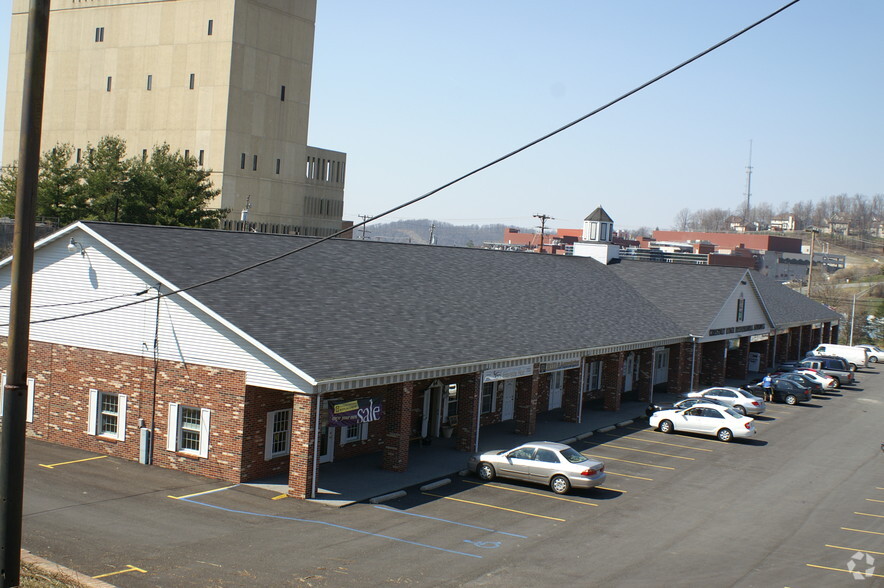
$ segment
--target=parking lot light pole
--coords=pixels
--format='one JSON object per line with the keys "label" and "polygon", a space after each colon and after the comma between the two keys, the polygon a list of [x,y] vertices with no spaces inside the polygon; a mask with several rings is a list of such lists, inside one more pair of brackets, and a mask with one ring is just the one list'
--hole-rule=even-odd
{"label": "parking lot light pole", "polygon": [[853,295],[851,313],[850,327],[849,342],[849,346],[853,346],[853,339],[855,316],[855,309],[857,296],[861,295],[869,291],[875,287],[875,284]]}

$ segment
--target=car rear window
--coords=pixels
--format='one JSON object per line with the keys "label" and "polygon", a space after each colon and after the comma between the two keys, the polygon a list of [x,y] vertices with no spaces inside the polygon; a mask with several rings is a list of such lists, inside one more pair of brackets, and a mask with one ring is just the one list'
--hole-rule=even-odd
{"label": "car rear window", "polygon": [[561,455],[570,463],[581,463],[588,460],[587,458],[574,449],[569,447],[560,451]]}

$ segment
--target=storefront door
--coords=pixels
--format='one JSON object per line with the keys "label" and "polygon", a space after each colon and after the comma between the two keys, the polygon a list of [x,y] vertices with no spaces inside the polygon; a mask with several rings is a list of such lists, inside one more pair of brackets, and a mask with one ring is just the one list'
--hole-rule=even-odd
{"label": "storefront door", "polygon": [[515,379],[509,379],[504,381],[504,385],[503,400],[501,418],[502,421],[512,420],[514,418],[515,400]]}

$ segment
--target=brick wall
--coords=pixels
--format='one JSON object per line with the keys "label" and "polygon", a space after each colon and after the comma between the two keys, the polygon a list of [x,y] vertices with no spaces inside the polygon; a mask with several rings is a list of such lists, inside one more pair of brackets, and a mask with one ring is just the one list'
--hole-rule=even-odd
{"label": "brick wall", "polygon": [[[27,436],[50,442],[131,460],[139,459],[140,423],[154,430],[153,463],[158,466],[234,482],[241,482],[245,372],[160,360],[156,370],[156,395],[154,395],[154,364],[151,356],[135,356],[33,341],[30,345],[29,376],[35,379],[34,422],[28,425]],[[211,411],[210,449],[208,459],[166,450],[170,401]],[[88,434],[89,389],[127,395],[126,434],[123,442]],[[5,361],[7,343],[3,337],[1,361]]]}
{"label": "brick wall", "polygon": [[293,408],[293,393],[253,386],[247,386],[246,391],[243,415],[242,468],[242,480],[246,481],[259,479],[282,474],[288,475],[290,458],[289,454],[266,460],[265,455],[267,416],[269,412]]}
{"label": "brick wall", "polygon": [[578,422],[580,415],[580,377],[581,369],[565,370],[562,401],[563,419],[566,422]]}
{"label": "brick wall", "polygon": [[739,347],[728,350],[726,365],[726,377],[733,379],[745,379],[747,375],[748,358],[748,354],[750,346],[749,341],[749,337],[741,337],[739,340]]}
{"label": "brick wall", "polygon": [[726,341],[715,341],[697,345],[702,348],[702,358],[698,358],[699,363],[702,367],[702,372],[699,383],[703,386],[718,386],[724,384],[725,376],[725,351]]}
{"label": "brick wall", "polygon": [[548,391],[549,374],[539,374],[537,364],[531,377],[518,378],[516,381],[514,418],[515,422],[515,433],[522,435],[532,435],[536,428],[540,383],[542,378],[547,384]]}

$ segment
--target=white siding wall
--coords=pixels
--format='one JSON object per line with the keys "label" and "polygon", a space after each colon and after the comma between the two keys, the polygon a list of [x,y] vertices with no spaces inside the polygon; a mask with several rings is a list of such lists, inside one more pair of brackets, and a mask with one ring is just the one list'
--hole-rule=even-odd
{"label": "white siding wall", "polygon": [[[714,329],[743,326],[749,326],[757,324],[763,324],[767,325],[767,320],[762,306],[750,284],[746,284],[738,283],[736,288],[722,308],[722,310],[713,322],[710,328]],[[742,293],[745,300],[745,313],[743,321],[737,323],[737,301]]]}
{"label": "white siding wall", "polygon": [[[86,256],[68,251],[68,236],[40,248],[36,255],[31,322],[43,319],[68,316],[117,306],[142,299],[150,301],[107,312],[52,322],[32,324],[31,339],[35,340],[152,358],[157,305],[154,289],[140,297],[134,294],[157,282],[85,232],[77,231],[71,234],[86,247]],[[203,311],[177,296],[160,300],[159,333],[159,358],[165,360],[243,370],[248,384],[292,391],[312,391],[311,385]],[[10,293],[10,266],[6,265],[0,272],[0,306],[8,310]],[[0,320],[0,334],[8,335],[7,319],[5,315]]]}

